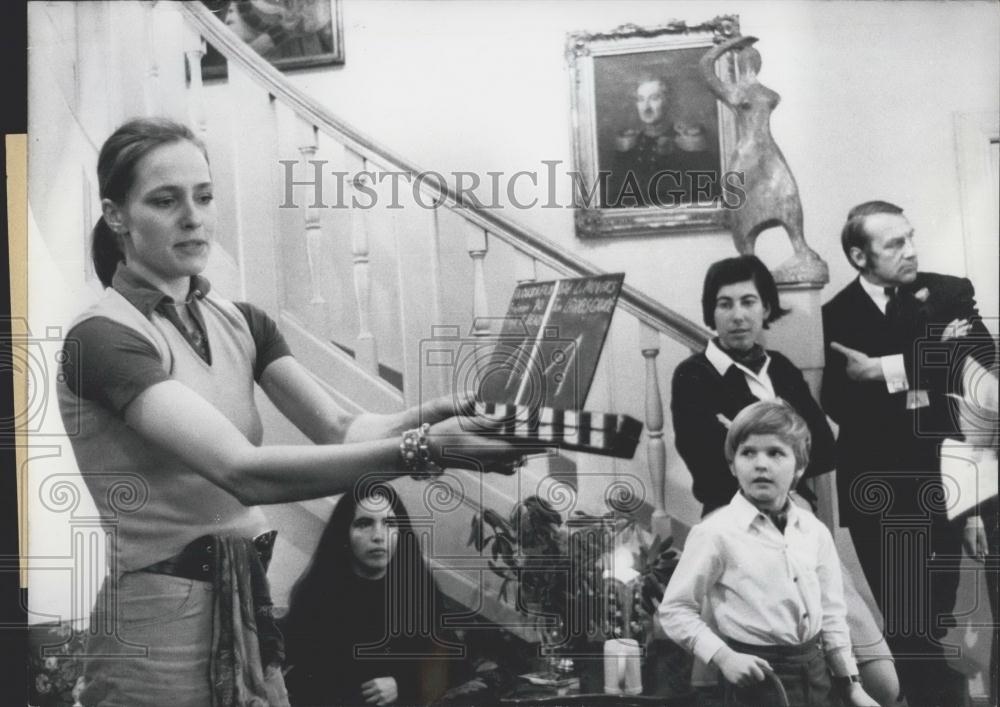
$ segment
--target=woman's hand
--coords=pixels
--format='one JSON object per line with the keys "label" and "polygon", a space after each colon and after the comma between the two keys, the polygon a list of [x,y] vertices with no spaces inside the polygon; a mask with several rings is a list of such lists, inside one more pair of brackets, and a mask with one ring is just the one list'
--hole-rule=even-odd
{"label": "woman's hand", "polygon": [[491,434],[500,431],[502,422],[483,418],[462,415],[451,417],[431,426],[428,433],[428,442],[432,459],[435,464],[444,468],[460,468],[483,472],[493,472],[508,475],[515,473],[521,464],[524,452]]}
{"label": "woman's hand", "polygon": [[421,407],[421,422],[426,422],[433,425],[450,417],[457,416],[468,416],[474,414],[476,398],[472,392],[454,393],[456,394],[441,396],[430,401]]}
{"label": "woman's hand", "polygon": [[368,413],[354,416],[346,427],[347,431],[343,440],[349,442],[384,439],[401,435],[404,431],[418,427],[425,423],[433,425],[456,415],[473,415],[475,399],[471,393],[457,393],[452,395],[444,395],[397,413],[382,414]]}
{"label": "woman's hand", "polygon": [[398,697],[398,689],[397,684],[394,678],[390,676],[378,677],[361,684],[362,695],[366,703],[380,705],[386,705],[394,703]]}

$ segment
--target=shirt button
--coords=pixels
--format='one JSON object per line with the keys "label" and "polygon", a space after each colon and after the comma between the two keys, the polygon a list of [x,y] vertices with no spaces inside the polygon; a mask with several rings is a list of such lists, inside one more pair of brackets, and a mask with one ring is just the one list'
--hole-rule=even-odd
{"label": "shirt button", "polygon": [[206,563],[202,564],[201,568],[203,572],[208,572],[210,569],[210,565]]}
{"label": "shirt button", "polygon": [[212,554],[214,550],[213,546],[211,545],[207,545],[204,551],[208,554]]}
{"label": "shirt button", "polygon": [[797,582],[798,580],[798,578],[797,577],[793,577],[793,582]]}

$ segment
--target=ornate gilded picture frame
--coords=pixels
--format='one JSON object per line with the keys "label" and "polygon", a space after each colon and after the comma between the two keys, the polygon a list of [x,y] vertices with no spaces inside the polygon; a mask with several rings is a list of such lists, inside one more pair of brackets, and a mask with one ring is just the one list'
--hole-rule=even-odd
{"label": "ornate gilded picture frame", "polygon": [[[722,16],[694,26],[678,20],[654,28],[626,25],[601,33],[577,32],[568,35],[566,49],[571,85],[571,110],[575,171],[574,197],[576,231],[579,238],[668,234],[674,232],[726,228],[725,206],[739,199],[738,177],[727,172],[731,150],[735,144],[735,127],[731,112],[720,105],[702,77],[699,61],[713,45],[739,35],[738,16]],[[731,59],[717,63],[716,72],[733,72]]]}

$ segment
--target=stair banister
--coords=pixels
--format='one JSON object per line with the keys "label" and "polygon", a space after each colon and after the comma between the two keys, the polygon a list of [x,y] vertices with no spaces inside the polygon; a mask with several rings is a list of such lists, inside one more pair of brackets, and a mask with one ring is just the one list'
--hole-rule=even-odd
{"label": "stair banister", "polygon": [[[334,135],[350,149],[378,164],[387,163],[395,170],[414,175],[424,173],[420,168],[398,155],[378,145],[373,139],[335,117],[318,101],[290,84],[275,67],[264,61],[249,47],[218,21],[203,4],[194,0],[187,0],[182,4],[185,15],[206,40],[218,49],[228,61],[238,63],[250,78],[303,119],[310,122],[324,133]],[[425,188],[434,190],[443,204],[461,213],[462,217],[537,261],[569,276],[577,277],[600,274],[604,271],[546,238],[492,211],[469,203],[447,185],[422,179]],[[644,323],[662,332],[694,352],[703,349],[710,336],[705,329],[629,285],[624,285],[618,306]]]}

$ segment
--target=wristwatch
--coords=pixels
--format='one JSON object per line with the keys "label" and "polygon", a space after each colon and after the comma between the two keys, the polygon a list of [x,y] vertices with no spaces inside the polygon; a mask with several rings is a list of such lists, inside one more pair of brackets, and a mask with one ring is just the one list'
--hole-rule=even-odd
{"label": "wristwatch", "polygon": [[834,685],[843,690],[850,688],[851,684],[855,683],[860,684],[861,680],[859,674],[853,674],[846,676],[833,676],[832,680]]}

